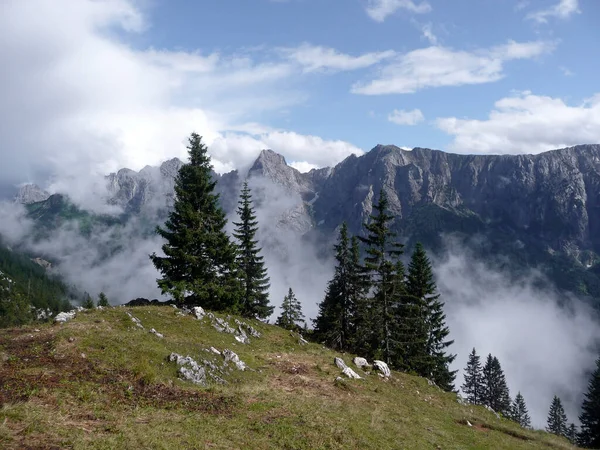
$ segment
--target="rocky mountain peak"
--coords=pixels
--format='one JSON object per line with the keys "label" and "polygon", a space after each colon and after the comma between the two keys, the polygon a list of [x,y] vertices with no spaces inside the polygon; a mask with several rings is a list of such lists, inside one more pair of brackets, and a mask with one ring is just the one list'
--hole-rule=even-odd
{"label": "rocky mountain peak", "polygon": [[14,199],[15,203],[26,204],[30,204],[39,202],[47,200],[51,195],[35,184],[25,184],[19,188],[18,192]]}

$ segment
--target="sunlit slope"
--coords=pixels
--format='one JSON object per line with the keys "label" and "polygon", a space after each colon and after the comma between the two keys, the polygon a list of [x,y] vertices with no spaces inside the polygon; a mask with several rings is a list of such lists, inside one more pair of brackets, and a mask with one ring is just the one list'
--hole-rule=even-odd
{"label": "sunlit slope", "polygon": [[[199,320],[170,307],[120,307],[79,313],[68,323],[0,331],[0,448],[130,448],[313,449],[317,448],[444,449],[489,448],[494,449],[571,448],[566,441],[544,433],[528,431],[481,408],[460,405],[455,394],[442,392],[424,379],[394,372],[391,379],[385,380],[376,374],[367,375],[350,363],[354,355],[341,355],[316,344],[302,344],[297,337],[275,326],[243,320],[261,333],[260,339],[250,336],[248,345],[238,342],[233,334],[216,331],[209,316]],[[212,362],[225,384],[217,383],[210,375],[208,387],[204,387],[179,379],[177,364],[167,359],[174,352],[197,360]],[[340,356],[364,378],[360,380],[336,380],[341,372],[334,364],[334,356]],[[209,348],[233,350],[248,367],[241,372],[230,362],[226,368],[223,357]],[[235,319],[219,316],[236,328]],[[127,312],[139,320],[142,326],[137,326]],[[163,335],[159,338],[151,329]]]}

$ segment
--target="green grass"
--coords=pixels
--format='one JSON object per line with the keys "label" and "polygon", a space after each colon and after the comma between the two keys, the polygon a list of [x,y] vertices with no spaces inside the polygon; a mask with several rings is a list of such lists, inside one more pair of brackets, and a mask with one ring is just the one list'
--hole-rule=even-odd
{"label": "green grass", "polygon": [[[364,375],[364,380],[335,381],[340,372],[333,363],[334,356],[342,356],[348,364],[354,355],[340,355],[317,344],[302,345],[287,331],[255,321],[249,322],[263,334],[248,345],[236,342],[232,335],[217,332],[206,318],[200,322],[191,316],[178,316],[175,309],[168,307],[118,308],[78,313],[76,319],[63,325],[49,325],[0,331],[0,448],[56,448],[91,449],[144,448],[169,449],[209,448],[224,449],[341,449],[364,448],[393,449],[493,449],[572,448],[566,441],[543,432],[525,430],[507,420],[499,419],[481,407],[460,406],[454,394],[441,392],[421,378],[395,372],[388,382],[375,375]],[[178,379],[176,366],[165,359],[172,352],[204,359],[213,357],[204,350],[211,346],[235,351],[251,370],[228,372],[225,385],[215,384],[204,389]],[[125,311],[140,319],[146,330],[136,328]],[[162,340],[147,332],[152,327],[166,336]]]}

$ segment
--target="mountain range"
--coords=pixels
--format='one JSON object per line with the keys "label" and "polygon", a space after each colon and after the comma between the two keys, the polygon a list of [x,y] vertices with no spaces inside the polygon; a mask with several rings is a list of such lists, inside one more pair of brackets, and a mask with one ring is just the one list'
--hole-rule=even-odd
{"label": "mountain range", "polygon": [[[393,229],[408,247],[420,241],[435,254],[441,254],[451,245],[467,246],[472,253],[517,275],[525,269],[537,269],[559,288],[600,302],[600,145],[583,145],[532,155],[463,155],[422,148],[407,150],[394,146],[378,145],[363,156],[350,156],[332,168],[314,169],[304,174],[288,165],[284,157],[271,150],[263,150],[247,173],[214,174],[223,207],[229,213],[234,212],[241,182],[248,178],[258,204],[272,202],[274,190],[290,199],[284,208],[271,218],[279,228],[285,228],[314,241],[330,244],[340,224],[345,221],[352,233],[361,234],[363,222],[368,220],[374,199],[383,188],[389,196],[391,213],[396,216]],[[172,159],[157,167],[148,166],[138,172],[124,168],[106,177],[108,189],[107,204],[122,206],[125,221],[130,216],[151,216],[159,223],[165,218],[173,199],[174,178],[183,161]],[[30,216],[39,222],[54,227],[73,217],[94,217],[76,207],[60,194],[50,195],[36,186],[29,185],[22,188],[15,200],[28,206]]]}

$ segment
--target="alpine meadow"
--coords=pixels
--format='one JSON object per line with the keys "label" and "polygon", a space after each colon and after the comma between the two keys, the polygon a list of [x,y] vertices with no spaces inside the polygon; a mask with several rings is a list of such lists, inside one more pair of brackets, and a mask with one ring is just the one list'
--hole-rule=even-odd
{"label": "alpine meadow", "polygon": [[427,0],[230,0],[218,2],[170,2],[163,0],[0,0],[0,8],[0,192],[0,448],[13,449],[471,449],[600,448],[600,95],[596,81],[599,4],[594,0],[553,0],[486,2]]}

